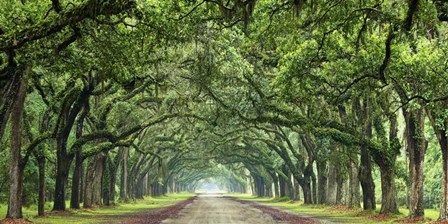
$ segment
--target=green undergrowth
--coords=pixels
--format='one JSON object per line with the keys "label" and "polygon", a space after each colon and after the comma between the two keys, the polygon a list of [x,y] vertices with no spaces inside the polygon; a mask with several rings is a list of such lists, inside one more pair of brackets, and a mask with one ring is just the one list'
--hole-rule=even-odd
{"label": "green undergrowth", "polygon": [[[49,224],[57,224],[64,223],[79,224],[102,223],[109,223],[120,222],[124,215],[130,215],[152,209],[167,207],[176,203],[194,196],[194,194],[186,193],[179,193],[177,194],[170,194],[165,196],[155,197],[146,197],[143,199],[133,202],[125,204],[118,204],[114,206],[110,206],[90,209],[83,209],[77,210],[67,209],[67,212],[59,213],[54,213],[50,211],[51,207],[51,202],[46,205],[48,216],[46,217],[36,217],[38,209],[33,206],[23,209],[24,218],[36,223]],[[6,216],[7,205],[0,205],[0,212],[1,218]]]}
{"label": "green undergrowth", "polygon": [[[258,198],[249,194],[225,194],[228,196],[235,197],[241,199],[255,202],[300,214],[306,217],[313,217],[323,222],[342,223],[398,223],[401,221],[406,222],[405,219],[409,211],[405,208],[400,208],[401,214],[386,216],[379,215],[379,210],[382,205],[377,205],[377,209],[374,211],[364,211],[361,209],[350,209],[345,206],[317,205],[304,205],[302,201],[291,201],[287,198]],[[427,219],[426,223],[430,223],[433,220],[437,220],[438,216],[438,211],[431,209],[425,209],[425,218]]]}

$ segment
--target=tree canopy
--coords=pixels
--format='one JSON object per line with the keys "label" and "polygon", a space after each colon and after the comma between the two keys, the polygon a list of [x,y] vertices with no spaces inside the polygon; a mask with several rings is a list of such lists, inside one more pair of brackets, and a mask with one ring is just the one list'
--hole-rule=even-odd
{"label": "tree canopy", "polygon": [[73,209],[111,204],[149,195],[157,196],[169,192],[194,191],[204,183],[215,181],[228,191],[251,192],[258,196],[287,197],[304,200],[305,204],[339,204],[373,210],[381,203],[381,214],[399,213],[399,206],[408,206],[410,217],[424,217],[424,208],[440,208],[439,220],[448,220],[448,69],[448,4],[441,0],[225,0],[140,1],[128,0],[82,0],[20,1],[0,0],[0,143],[0,202],[8,202],[8,218],[22,218],[22,206],[38,202],[39,215],[44,215],[44,201],[54,200],[53,210],[66,210],[65,200],[69,198]]}

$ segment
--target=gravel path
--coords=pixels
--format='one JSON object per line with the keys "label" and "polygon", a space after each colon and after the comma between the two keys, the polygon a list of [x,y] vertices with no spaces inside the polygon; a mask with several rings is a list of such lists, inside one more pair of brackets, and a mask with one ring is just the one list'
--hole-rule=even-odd
{"label": "gravel path", "polygon": [[277,222],[269,215],[249,205],[240,203],[231,199],[223,197],[220,195],[207,194],[205,195],[200,195],[192,204],[185,207],[179,214],[178,218],[170,219],[163,221],[164,224],[207,224],[211,223],[230,224],[273,224]]}

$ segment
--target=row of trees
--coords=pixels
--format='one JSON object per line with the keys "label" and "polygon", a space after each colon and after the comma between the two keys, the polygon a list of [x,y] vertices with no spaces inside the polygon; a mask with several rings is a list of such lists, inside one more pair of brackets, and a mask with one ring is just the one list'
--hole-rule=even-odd
{"label": "row of trees", "polygon": [[[116,1],[112,0],[64,1],[53,0],[48,2],[10,1],[1,6],[0,49],[0,139],[9,171],[8,190],[8,218],[21,218],[22,203],[32,196],[33,188],[28,184],[37,175],[39,214],[43,216],[45,199],[54,199],[54,210],[66,210],[65,200],[70,198],[70,208],[77,208],[114,203],[117,197],[123,201],[171,191],[194,190],[201,180],[214,176],[222,176],[229,190],[244,191],[249,184],[258,196],[287,196],[299,200],[299,185],[305,203],[345,203],[354,207],[360,206],[362,198],[364,210],[376,208],[375,183],[380,183],[381,214],[398,213],[397,194],[397,177],[403,178],[408,189],[410,217],[424,217],[424,160],[430,146],[431,161],[440,161],[443,172],[435,182],[440,183],[435,189],[440,192],[440,220],[448,219],[447,110],[446,37],[447,5],[442,1],[315,0],[311,1],[236,0],[226,1]],[[119,196],[114,192],[119,185]],[[375,174],[379,170],[379,182]]]}

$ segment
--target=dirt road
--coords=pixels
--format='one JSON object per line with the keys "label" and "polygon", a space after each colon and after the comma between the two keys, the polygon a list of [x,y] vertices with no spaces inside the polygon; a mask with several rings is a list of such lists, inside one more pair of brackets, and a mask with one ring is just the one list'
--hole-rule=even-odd
{"label": "dirt road", "polygon": [[225,198],[220,195],[206,194],[205,195],[201,195],[191,204],[186,207],[179,213],[179,217],[174,219],[168,219],[162,222],[165,224],[205,224],[209,223],[236,224],[240,223],[243,224],[270,224],[276,223],[271,216],[263,213],[259,210],[249,205],[240,203],[236,201]]}

